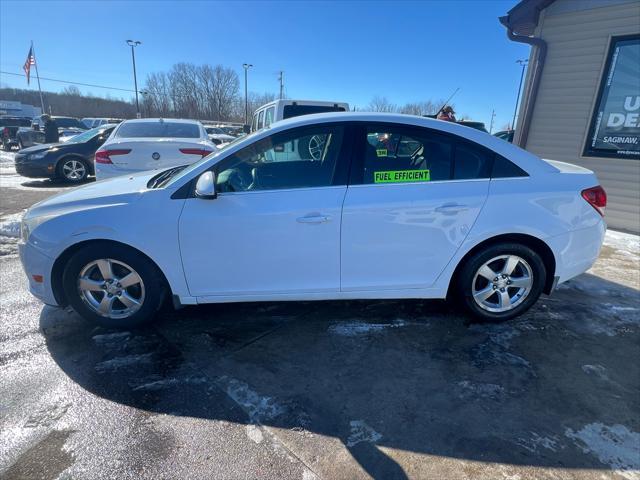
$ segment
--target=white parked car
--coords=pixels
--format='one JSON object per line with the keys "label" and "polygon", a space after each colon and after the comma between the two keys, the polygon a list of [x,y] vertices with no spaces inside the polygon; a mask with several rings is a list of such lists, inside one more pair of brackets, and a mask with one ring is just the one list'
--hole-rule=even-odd
{"label": "white parked car", "polygon": [[[486,133],[451,123],[405,115],[361,113],[336,113],[296,117],[247,136],[189,166],[135,174],[77,188],[38,203],[27,212],[22,222],[20,252],[32,293],[49,305],[71,305],[83,318],[112,327],[131,327],[150,320],[166,298],[172,298],[175,306],[219,302],[290,300],[441,298],[454,297],[474,316],[494,321],[505,320],[524,312],[544,293],[590,268],[599,254],[606,227],[603,218],[606,196],[592,171],[568,164],[544,160]],[[323,147],[319,157],[300,156],[294,144],[309,144],[312,137]]]}
{"label": "white parked car", "polygon": [[214,144],[210,141],[204,128],[201,123],[193,120],[161,119],[135,119],[124,121],[117,126],[103,146],[95,153],[95,171],[97,180],[148,170],[154,170],[189,164],[198,160],[216,150]]}
{"label": "white parked car", "polygon": [[236,139],[236,137],[226,134],[222,128],[218,127],[206,126],[205,124],[205,130],[211,142],[219,148],[222,148]]}

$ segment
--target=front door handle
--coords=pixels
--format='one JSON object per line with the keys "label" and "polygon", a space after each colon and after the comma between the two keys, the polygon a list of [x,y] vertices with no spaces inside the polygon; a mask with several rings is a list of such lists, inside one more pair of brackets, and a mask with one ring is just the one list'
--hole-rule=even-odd
{"label": "front door handle", "polygon": [[436,208],[435,210],[440,213],[448,214],[457,213],[468,210],[469,207],[467,205],[455,204],[445,204]]}
{"label": "front door handle", "polygon": [[311,215],[309,216],[305,216],[297,218],[297,222],[300,223],[314,224],[321,223],[325,223],[331,220],[331,217],[326,215]]}

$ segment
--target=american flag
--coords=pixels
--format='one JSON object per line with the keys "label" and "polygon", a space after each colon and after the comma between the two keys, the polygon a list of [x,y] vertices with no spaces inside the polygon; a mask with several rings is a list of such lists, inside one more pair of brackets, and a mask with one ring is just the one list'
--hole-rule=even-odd
{"label": "american flag", "polygon": [[35,65],[35,57],[33,53],[33,46],[31,46],[26,60],[23,69],[25,72],[28,84],[30,83],[30,70],[32,65]]}

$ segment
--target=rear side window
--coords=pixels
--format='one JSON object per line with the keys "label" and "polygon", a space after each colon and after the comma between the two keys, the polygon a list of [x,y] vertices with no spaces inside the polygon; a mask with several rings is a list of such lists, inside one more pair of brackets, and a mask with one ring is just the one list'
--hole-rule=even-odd
{"label": "rear side window", "polygon": [[394,126],[390,128],[372,126],[366,129],[366,139],[364,151],[363,174],[363,183],[367,184],[390,183],[408,183],[451,180],[451,165],[453,149],[453,143],[445,137],[428,131]]}
{"label": "rear side window", "polygon": [[266,110],[265,115],[265,126],[269,126],[273,123],[275,110],[275,107],[270,107]]}
{"label": "rear side window", "polygon": [[293,117],[311,114],[319,113],[334,112],[338,112],[345,111],[345,108],[341,106],[333,105],[316,106],[310,105],[285,105],[283,111],[283,119],[291,118]]}
{"label": "rear side window", "polygon": [[457,180],[472,179],[489,178],[490,174],[491,155],[484,150],[464,143],[458,143],[455,149],[454,172],[453,178]]}
{"label": "rear side window", "polygon": [[510,161],[500,155],[496,154],[494,160],[491,178],[502,178],[525,177],[529,176],[526,172],[516,165]]}
{"label": "rear side window", "polygon": [[115,137],[124,138],[170,137],[187,138],[200,138],[200,129],[198,125],[194,123],[188,123],[164,121],[160,122],[139,122],[123,123],[117,131]]}

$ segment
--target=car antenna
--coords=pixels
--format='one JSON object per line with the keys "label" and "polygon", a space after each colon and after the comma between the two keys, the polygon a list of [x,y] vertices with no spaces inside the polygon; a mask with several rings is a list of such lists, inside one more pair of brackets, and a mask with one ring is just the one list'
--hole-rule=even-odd
{"label": "car antenna", "polygon": [[460,89],[460,87],[458,87],[445,102],[436,113],[434,116],[435,117],[440,114],[440,113],[447,105],[450,101],[457,93]]}

